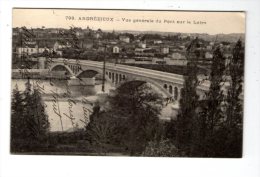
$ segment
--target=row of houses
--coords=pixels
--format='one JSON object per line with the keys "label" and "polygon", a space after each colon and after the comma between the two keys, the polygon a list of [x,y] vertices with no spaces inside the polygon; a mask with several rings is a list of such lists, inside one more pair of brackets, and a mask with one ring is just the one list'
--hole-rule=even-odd
{"label": "row of houses", "polygon": [[[169,58],[175,60],[186,60],[186,53],[187,45],[191,42],[186,40],[186,43],[182,41],[176,41],[176,42],[158,39],[141,40],[137,38],[131,39],[129,35],[119,34],[119,38],[109,40],[99,39],[99,37],[102,37],[103,33],[101,29],[94,31],[90,28],[84,29],[79,28],[74,30],[76,36],[81,36],[90,33],[99,34],[96,39],[87,38],[83,38],[78,40],[77,47],[84,51],[89,51],[108,52],[122,56],[127,58],[129,54],[137,58]],[[25,45],[16,47],[15,53],[20,57],[24,55],[31,55],[38,54],[46,52],[54,52],[60,56],[62,56],[63,52],[67,48],[73,48],[74,46],[70,44],[70,42],[65,43],[61,43],[52,39],[50,40],[46,39],[41,41],[31,41]],[[213,48],[215,44],[214,42],[207,42],[200,40],[201,50],[201,58],[209,60],[213,58]],[[231,57],[231,47],[232,46],[228,45],[223,47],[225,50],[225,57]],[[61,29],[47,29],[52,33],[56,34],[61,33]],[[39,31],[44,31],[46,30],[39,29]]]}
{"label": "row of houses", "polygon": [[[99,51],[104,51],[102,52],[108,51],[112,52],[113,54],[117,54],[124,53],[126,56],[128,52],[134,54],[134,56],[139,57],[158,57],[162,58],[166,57],[177,60],[181,60],[186,59],[186,55],[185,57],[186,52],[185,48],[183,49],[173,49],[168,46],[160,45],[153,47],[146,47],[146,43],[139,43],[137,46],[133,45],[132,46],[128,45],[122,45],[112,44],[104,45],[106,44],[101,44],[94,50]],[[56,41],[53,45],[44,46],[36,44],[28,44],[22,47],[21,46],[16,48],[16,54],[20,57],[23,55],[27,55],[29,56],[35,54],[40,54],[46,52],[54,52],[60,56],[62,56],[62,50],[66,48],[70,48],[72,46],[68,43],[69,44],[60,44],[60,43]],[[206,48],[201,50],[201,58],[208,59],[212,59],[213,57],[212,50],[208,49],[210,48]],[[89,50],[93,49],[93,43],[89,43],[81,46],[85,49]],[[231,51],[224,47],[225,51],[224,53],[225,57],[230,57],[231,55]]]}
{"label": "row of houses", "polygon": [[62,49],[71,47],[71,45],[67,43],[68,44],[61,44],[57,42],[53,43],[53,45],[44,45],[40,44],[40,45],[35,42],[31,42],[21,46],[17,46],[15,50],[15,54],[19,57],[26,55],[26,56],[30,56],[36,54],[41,54],[45,52],[51,53],[49,52],[54,52],[59,55],[62,56]]}

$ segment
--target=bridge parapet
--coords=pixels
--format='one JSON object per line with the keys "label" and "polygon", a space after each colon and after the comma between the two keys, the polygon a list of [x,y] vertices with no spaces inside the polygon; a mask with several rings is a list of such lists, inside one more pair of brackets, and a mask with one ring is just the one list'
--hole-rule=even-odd
{"label": "bridge parapet", "polygon": [[[179,99],[180,97],[181,90],[183,86],[184,81],[184,77],[181,75],[165,72],[148,69],[125,65],[109,63],[106,63],[105,76],[106,80],[111,82],[114,86],[122,84],[124,82],[136,80],[140,80],[145,81],[154,85],[160,89],[165,95]],[[64,65],[70,71],[73,76],[76,76],[83,72],[87,70],[93,70],[101,74],[103,73],[103,62],[85,60],[65,59],[61,58],[57,59],[53,62],[53,65]],[[210,82],[206,81],[199,85],[197,89],[199,94],[203,95],[203,93],[209,89]]]}

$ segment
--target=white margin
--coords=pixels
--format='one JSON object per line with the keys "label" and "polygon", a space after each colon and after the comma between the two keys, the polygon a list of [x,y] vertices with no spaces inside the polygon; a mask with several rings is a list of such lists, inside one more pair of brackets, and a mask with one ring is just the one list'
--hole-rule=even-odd
{"label": "white margin", "polygon": [[[260,177],[260,82],[259,84],[260,75],[260,0],[166,0],[162,1],[158,0],[138,0],[112,0],[88,1],[68,0],[0,0],[0,42],[1,46],[0,51],[0,152],[0,177],[48,177],[52,176],[57,177],[87,177],[104,176],[119,177],[135,177],[139,176],[160,177],[192,177]],[[12,8],[15,7],[48,8],[72,8],[125,9],[144,9],[179,10],[230,11],[246,11],[246,49],[245,72],[245,90],[244,121],[244,149],[243,158],[239,159],[186,158],[151,158],[129,157],[100,157],[78,156],[38,156],[10,155],[9,150],[10,125],[11,65],[11,50]]]}

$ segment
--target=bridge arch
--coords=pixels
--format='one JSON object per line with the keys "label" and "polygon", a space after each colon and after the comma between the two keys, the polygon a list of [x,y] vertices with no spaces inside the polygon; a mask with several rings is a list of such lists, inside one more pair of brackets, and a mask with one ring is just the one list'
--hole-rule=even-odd
{"label": "bridge arch", "polygon": [[102,69],[100,69],[92,67],[85,67],[83,66],[81,70],[82,71],[80,71],[76,74],[77,78],[79,76],[83,76],[87,73],[89,72],[93,72],[94,73],[95,72],[97,74],[102,74],[103,73]]}
{"label": "bridge arch", "polygon": [[169,92],[172,96],[173,92],[173,89],[172,85],[169,85]]}
{"label": "bridge arch", "polygon": [[167,91],[168,85],[166,84],[164,84],[163,88],[164,86],[164,90],[165,88]]}
{"label": "bridge arch", "polygon": [[117,85],[117,87],[120,87],[122,84],[135,81],[139,81],[149,84],[154,88],[157,93],[162,94],[162,95],[164,98],[168,98],[172,96],[168,91],[168,90],[163,87],[165,86],[151,79],[147,78],[139,77],[134,77],[136,78],[127,79]]}
{"label": "bridge arch", "polygon": [[81,78],[92,78],[96,76],[98,73],[99,75],[99,72],[95,70],[85,70],[81,72],[76,75],[76,77]]}
{"label": "bridge arch", "polygon": [[179,96],[179,92],[178,87],[174,87],[174,99],[177,100],[178,100]]}
{"label": "bridge arch", "polygon": [[[103,77],[103,71],[102,69],[94,68],[84,68],[83,66],[83,70],[78,73],[77,73],[76,77],[79,78],[89,78],[96,77],[96,79],[102,79]],[[111,82],[111,78],[109,77],[109,73],[111,73],[110,71],[106,71],[105,75],[105,79],[107,82]]]}
{"label": "bridge arch", "polygon": [[73,71],[66,65],[60,64],[54,64],[56,65],[52,65],[52,68],[51,66],[50,71],[67,71],[69,75],[70,74],[72,77],[74,75]]}

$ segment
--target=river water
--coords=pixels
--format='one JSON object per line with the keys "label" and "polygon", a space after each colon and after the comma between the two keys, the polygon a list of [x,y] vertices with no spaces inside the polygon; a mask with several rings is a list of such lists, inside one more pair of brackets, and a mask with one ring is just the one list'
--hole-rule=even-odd
{"label": "river water", "polygon": [[[31,79],[30,81],[31,85],[38,88],[41,92],[42,97],[44,102],[46,106],[46,112],[48,116],[50,124],[50,131],[72,131],[78,128],[84,128],[89,121],[89,116],[95,103],[104,95],[101,90],[102,86],[99,81],[95,86],[69,86],[67,80],[52,80],[51,82],[48,80],[41,80]],[[27,80],[21,79],[12,79],[12,89],[18,86],[19,91],[24,91]],[[109,93],[109,90],[113,88],[109,83],[105,83],[105,93]]]}
{"label": "river water", "polygon": [[[31,79],[30,81],[31,85],[38,88],[41,92],[42,98],[46,107],[45,109],[49,119],[50,125],[50,131],[54,132],[57,131],[73,131],[79,128],[84,128],[89,121],[89,116],[91,115],[93,106],[98,102],[101,102],[102,106],[105,107],[104,102],[104,97],[108,94],[110,90],[115,88],[108,82],[105,82],[105,92],[101,91],[102,87],[101,82],[97,81],[95,86],[69,86],[67,80],[41,80]],[[177,111],[178,110],[174,109],[173,110],[174,104],[169,104],[162,109],[160,117],[162,119],[168,119],[176,117]],[[27,80],[23,79],[12,79],[12,89],[18,86],[19,91],[24,91]]]}

